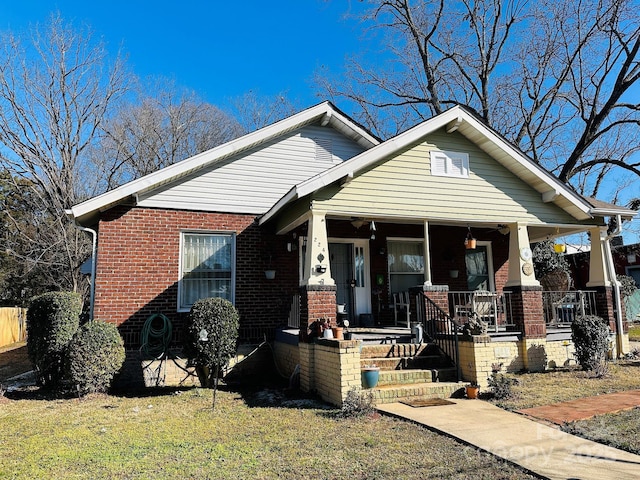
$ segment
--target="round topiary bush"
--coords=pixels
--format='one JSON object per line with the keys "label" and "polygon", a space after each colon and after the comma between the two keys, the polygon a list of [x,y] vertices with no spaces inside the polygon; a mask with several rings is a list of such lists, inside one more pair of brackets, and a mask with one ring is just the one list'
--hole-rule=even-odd
{"label": "round topiary bush", "polygon": [[115,325],[100,321],[91,321],[79,328],[69,344],[67,352],[67,374],[72,388],[82,395],[90,393],[107,392],[114,377],[121,367],[125,359],[125,350],[123,341]]}
{"label": "round topiary bush", "polygon": [[216,371],[224,367],[232,356],[236,353],[236,344],[238,336],[239,322],[239,315],[237,310],[229,301],[219,298],[207,298],[196,301],[192,307],[189,315],[187,347],[197,366],[210,370],[200,379],[204,386],[211,386],[211,376]]}
{"label": "round topiary bush", "polygon": [[596,370],[602,366],[606,359],[609,348],[609,327],[605,321],[600,317],[593,315],[586,315],[584,316],[579,316],[571,323],[572,334],[572,338],[575,348],[576,359],[583,369],[590,371]]}
{"label": "round topiary bush", "polygon": [[37,380],[40,385],[55,387],[62,383],[64,372],[63,363],[65,350],[69,342],[78,329],[80,315],[82,311],[82,298],[79,293],[69,292],[49,292],[32,298],[29,304],[27,314],[27,344],[29,357],[34,366]]}

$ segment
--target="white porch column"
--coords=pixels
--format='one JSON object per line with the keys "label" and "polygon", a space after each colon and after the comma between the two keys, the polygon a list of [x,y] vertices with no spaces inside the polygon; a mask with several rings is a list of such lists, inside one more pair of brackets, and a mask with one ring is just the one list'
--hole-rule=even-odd
{"label": "white porch column", "polygon": [[607,252],[605,244],[607,236],[606,227],[595,227],[590,229],[590,238],[591,246],[590,255],[589,280],[586,285],[588,287],[611,286],[611,280],[608,274],[606,265],[607,259],[606,254]]}
{"label": "white porch column", "polygon": [[432,286],[432,277],[430,256],[430,252],[429,229],[429,223],[425,219],[424,226],[424,243],[423,247],[424,253],[424,279],[425,277],[424,286]]}
{"label": "white porch column", "polygon": [[533,263],[527,226],[517,223],[509,224],[510,231],[509,244],[509,260],[508,279],[505,285],[506,287],[515,286],[540,286],[539,282],[535,277],[533,270]]}
{"label": "white porch column", "polygon": [[308,223],[307,246],[305,260],[305,270],[304,274],[303,285],[335,285],[335,282],[331,276],[329,257],[328,239],[327,232],[325,214],[311,211],[311,216]]}

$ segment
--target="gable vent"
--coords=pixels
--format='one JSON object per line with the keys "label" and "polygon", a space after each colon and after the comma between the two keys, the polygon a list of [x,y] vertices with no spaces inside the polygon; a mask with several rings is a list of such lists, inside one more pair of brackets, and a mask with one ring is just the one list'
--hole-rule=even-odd
{"label": "gable vent", "polygon": [[331,163],[333,160],[332,147],[332,143],[331,139],[318,139],[314,139],[315,143],[315,157],[316,161],[322,162],[326,162]]}

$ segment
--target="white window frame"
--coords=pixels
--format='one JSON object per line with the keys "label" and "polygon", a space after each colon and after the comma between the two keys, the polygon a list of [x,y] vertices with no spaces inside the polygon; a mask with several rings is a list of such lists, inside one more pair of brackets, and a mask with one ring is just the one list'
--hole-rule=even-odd
{"label": "white window frame", "polygon": [[[431,166],[431,171],[432,175],[437,176],[463,178],[469,178],[469,155],[463,152],[447,151],[433,150],[430,152]],[[458,163],[459,167],[455,165]]]}
{"label": "white window frame", "polygon": [[425,240],[424,238],[410,237],[387,237],[387,254],[388,252],[388,246],[389,242],[422,243],[423,247],[422,251],[423,259],[423,272],[391,272],[390,267],[387,260],[387,265],[388,287],[389,294],[393,293],[392,292],[391,283],[391,276],[394,275],[402,276],[407,275],[414,275],[416,276],[422,274],[423,278],[423,282],[426,278],[426,267],[427,263],[425,259],[425,254],[424,248]]}
{"label": "white window frame", "polygon": [[177,308],[177,312],[189,312],[192,305],[183,305],[182,296],[183,298],[183,276],[184,240],[186,235],[221,236],[231,237],[231,259],[230,263],[231,269],[230,287],[231,289],[230,300],[235,306],[236,278],[236,244],[237,237],[236,232],[224,231],[185,230],[180,232],[180,236],[178,281]]}

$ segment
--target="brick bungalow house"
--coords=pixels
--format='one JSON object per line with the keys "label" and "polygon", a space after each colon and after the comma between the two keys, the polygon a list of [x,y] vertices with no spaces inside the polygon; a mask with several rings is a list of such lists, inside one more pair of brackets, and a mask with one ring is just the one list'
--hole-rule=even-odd
{"label": "brick bungalow house", "polygon": [[[549,347],[552,320],[545,317],[542,288],[532,269],[531,243],[587,230],[592,241],[589,280],[589,308],[604,317],[618,334],[617,352],[625,350],[624,319],[616,316],[607,220],[611,217],[631,218],[636,212],[585,198],[541,168],[463,107],[455,107],[383,143],[327,101],[257,131],[133,181],[73,207],[68,212],[77,225],[97,232],[93,304],[94,317],[117,324],[129,350],[140,347],[140,332],[147,317],[159,312],[174,322],[173,344],[180,345],[183,321],[195,299],[216,295],[234,302],[241,315],[240,341],[250,343],[274,339],[280,326],[301,327],[285,367],[306,366],[313,351],[297,352],[298,345],[308,345],[314,322],[321,318],[378,326],[419,321],[426,325],[437,318],[462,322],[471,310],[482,311],[490,331],[479,344],[507,362],[511,369],[545,368],[553,349]],[[466,361],[461,375],[467,379],[481,378],[488,371],[487,362]],[[301,372],[303,388],[318,389],[309,371]],[[531,357],[540,345],[547,346],[544,361]],[[349,382],[343,383],[337,394],[326,394],[339,403]],[[409,298],[409,306],[398,313],[398,300]],[[356,351],[351,341],[344,341],[347,351]],[[500,341],[511,342],[507,346],[495,347]],[[481,300],[477,292],[490,295]]]}

